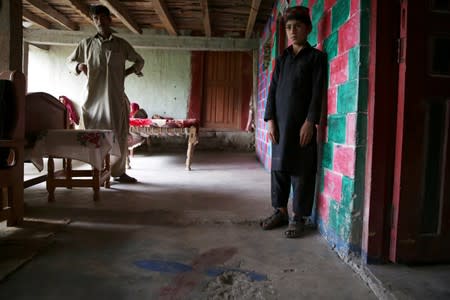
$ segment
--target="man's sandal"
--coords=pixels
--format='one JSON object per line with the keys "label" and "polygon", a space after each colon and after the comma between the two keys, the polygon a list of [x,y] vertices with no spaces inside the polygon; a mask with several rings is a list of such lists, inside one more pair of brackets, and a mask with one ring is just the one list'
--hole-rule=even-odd
{"label": "man's sandal", "polygon": [[130,176],[125,173],[118,177],[114,177],[114,181],[116,181],[122,183],[129,183],[134,184],[132,183],[137,183],[137,180],[134,178]]}
{"label": "man's sandal", "polygon": [[269,230],[283,226],[287,225],[289,222],[288,214],[282,213],[278,208],[272,215],[264,219],[260,222],[260,225],[263,230]]}
{"label": "man's sandal", "polygon": [[287,238],[298,238],[303,234],[304,230],[304,223],[305,222],[296,220],[290,219],[292,220],[289,220],[288,228],[284,231],[284,236]]}

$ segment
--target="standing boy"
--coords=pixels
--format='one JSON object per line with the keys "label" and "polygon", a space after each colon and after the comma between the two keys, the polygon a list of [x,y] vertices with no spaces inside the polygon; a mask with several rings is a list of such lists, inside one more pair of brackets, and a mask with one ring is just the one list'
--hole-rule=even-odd
{"label": "standing boy", "polygon": [[[128,42],[121,38],[112,35],[111,26],[112,21],[109,9],[101,4],[91,7],[91,16],[97,30],[97,35],[82,40],[74,51],[68,58],[68,65],[71,71],[75,71],[77,75],[83,72],[87,77],[87,83],[84,92],[84,103],[82,107],[82,126],[87,129],[109,129],[114,131],[118,139],[121,151],[121,158],[112,162],[111,173],[114,180],[124,183],[133,183],[137,180],[125,174],[125,167],[128,150],[127,143],[129,128],[129,104],[125,101],[124,83],[125,77],[133,73],[140,76],[144,63],[143,59]],[[125,68],[126,60],[133,62],[132,66]]]}
{"label": "standing boy", "polygon": [[[287,9],[284,17],[286,33],[292,43],[276,61],[276,66],[270,86],[265,111],[264,119],[268,124],[268,132],[272,145],[271,190],[272,205],[276,211],[260,223],[264,231],[289,224],[284,234],[288,238],[295,238],[300,236],[303,230],[305,216],[310,216],[314,198],[315,182],[317,163],[316,125],[320,120],[326,65],[325,55],[320,51],[312,47],[307,41],[307,36],[311,32],[312,26],[308,7],[296,6]],[[293,213],[289,219],[287,206],[292,184],[293,192]]]}

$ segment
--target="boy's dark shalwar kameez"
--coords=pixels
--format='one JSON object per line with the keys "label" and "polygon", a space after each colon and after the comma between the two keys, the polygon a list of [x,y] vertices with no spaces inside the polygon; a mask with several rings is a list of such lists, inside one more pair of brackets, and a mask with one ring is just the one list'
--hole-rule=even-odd
{"label": "boy's dark shalwar kameez", "polygon": [[272,156],[271,179],[272,189],[271,193],[272,205],[275,209],[282,207],[287,207],[291,184],[293,188],[293,210],[297,218],[310,216],[314,197],[315,181],[317,162],[316,127],[310,143],[306,146],[300,147],[300,130],[306,119],[314,124],[318,124],[320,119],[325,69],[325,58],[323,53],[307,44],[295,56],[290,45],[276,61],[276,66],[270,86],[265,110],[264,121],[274,120],[278,128],[279,135],[277,144],[272,143]]}

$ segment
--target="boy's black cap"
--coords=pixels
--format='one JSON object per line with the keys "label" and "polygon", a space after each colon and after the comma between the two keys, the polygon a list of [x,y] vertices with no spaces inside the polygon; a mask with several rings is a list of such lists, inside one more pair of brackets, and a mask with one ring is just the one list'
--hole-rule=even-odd
{"label": "boy's black cap", "polygon": [[110,16],[110,11],[106,6],[102,5],[92,5],[90,8],[90,14],[91,16],[96,15],[103,14],[107,16]]}
{"label": "boy's black cap", "polygon": [[313,25],[312,24],[309,12],[309,8],[304,6],[293,6],[295,7],[290,7],[286,9],[284,16],[284,21],[286,22],[290,20],[296,20],[300,21],[309,26]]}

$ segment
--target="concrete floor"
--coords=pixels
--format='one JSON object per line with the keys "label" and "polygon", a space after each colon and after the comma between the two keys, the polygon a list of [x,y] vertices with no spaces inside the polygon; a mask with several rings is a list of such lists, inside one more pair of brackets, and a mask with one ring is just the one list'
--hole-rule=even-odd
{"label": "concrete floor", "polygon": [[22,254],[20,268],[11,273],[0,282],[0,299],[267,299],[376,299],[365,282],[329,248],[325,240],[314,230],[309,230],[302,239],[288,240],[282,236],[283,230],[261,231],[257,220],[271,213],[269,174],[260,166],[253,153],[200,152],[196,151],[191,172],[184,171],[184,153],[143,155],[139,154],[132,159],[132,169],[128,172],[140,181],[134,185],[114,184],[110,190],[102,189],[100,202],[92,202],[92,191],[88,189],[56,189],[56,202],[48,203],[44,183],[25,190],[27,221],[23,229],[4,229],[0,237],[3,254],[12,257]]}
{"label": "concrete floor", "polygon": [[400,300],[413,299],[431,299],[435,300],[442,299],[450,299],[450,265],[409,265],[386,264],[382,265],[369,265],[368,269],[379,282],[379,286],[384,288],[386,293],[383,298],[388,299],[396,299]]}

